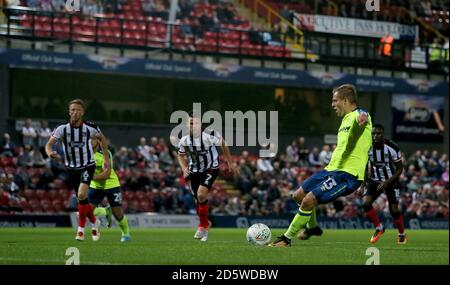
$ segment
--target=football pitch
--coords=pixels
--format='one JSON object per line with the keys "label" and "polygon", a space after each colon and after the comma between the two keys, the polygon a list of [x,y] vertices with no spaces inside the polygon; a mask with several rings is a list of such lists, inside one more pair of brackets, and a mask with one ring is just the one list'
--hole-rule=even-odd
{"label": "football pitch", "polygon": [[[132,229],[132,241],[125,244],[119,243],[120,235],[119,229],[102,229],[100,242],[92,242],[89,231],[84,242],[74,240],[75,230],[70,228],[1,228],[0,233],[0,264],[41,264],[64,265],[69,257],[65,251],[70,247],[76,247],[80,253],[80,264],[96,264],[100,265],[127,264],[171,265],[294,265],[307,264],[316,265],[329,264],[333,265],[342,264],[364,265],[370,256],[366,254],[366,250],[373,246],[379,249],[380,265],[397,264],[407,265],[411,264],[449,264],[449,230],[407,230],[408,240],[407,245],[396,245],[396,230],[388,230],[376,245],[371,245],[368,241],[373,230],[325,230],[321,237],[313,237],[307,241],[294,240],[292,246],[287,248],[272,248],[265,246],[251,246],[245,239],[246,229],[231,229],[215,228],[211,229],[208,242],[202,243],[193,239],[194,229]],[[283,233],[283,229],[272,229],[272,238]]]}

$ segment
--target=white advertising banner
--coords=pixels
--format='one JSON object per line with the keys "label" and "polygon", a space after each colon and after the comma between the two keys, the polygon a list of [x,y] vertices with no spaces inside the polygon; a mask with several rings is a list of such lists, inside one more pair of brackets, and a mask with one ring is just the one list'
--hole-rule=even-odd
{"label": "white advertising banner", "polygon": [[406,38],[415,39],[418,32],[417,26],[413,25],[405,25],[391,22],[364,20],[360,19],[329,16],[305,14],[296,13],[294,19],[294,24],[301,29],[305,29],[310,31],[337,34],[366,37],[380,38],[388,34],[392,35],[395,39]]}
{"label": "white advertising banner", "polygon": [[[198,219],[197,215],[168,215],[152,213],[144,213],[140,214],[126,214],[129,224],[131,228],[196,228],[198,224]],[[75,212],[70,214],[72,226],[74,228],[78,227],[77,220],[77,213]],[[113,217],[113,227],[117,227],[117,223]],[[107,222],[101,219],[104,226]],[[90,226],[89,222],[86,223]]]}

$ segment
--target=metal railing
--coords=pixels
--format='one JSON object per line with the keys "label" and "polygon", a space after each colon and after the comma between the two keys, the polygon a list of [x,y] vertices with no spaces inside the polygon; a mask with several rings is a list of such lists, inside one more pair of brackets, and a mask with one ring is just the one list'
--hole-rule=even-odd
{"label": "metal railing", "polygon": [[201,26],[190,25],[179,23],[171,25],[160,18],[150,17],[142,17],[135,19],[124,18],[123,16],[105,15],[92,16],[54,12],[47,12],[26,8],[3,8],[4,12],[7,18],[7,26],[0,30],[0,34],[13,38],[28,38],[32,40],[55,40],[70,43],[81,42],[97,46],[108,45],[131,48],[156,49],[194,53],[208,53],[252,57],[287,59],[291,57],[291,52],[286,46],[286,35],[277,33],[278,37],[275,41],[270,32],[245,29],[234,28],[229,25],[223,25],[206,28]]}
{"label": "metal railing", "polygon": [[[73,51],[73,44],[80,43],[94,46],[97,54],[99,47],[108,46],[117,47],[123,55],[124,49],[131,48],[148,51],[155,49],[170,53],[206,54],[217,56],[228,56],[241,59],[246,58],[256,58],[264,60],[274,60],[286,63],[295,61],[304,62],[306,70],[308,64],[306,49],[320,56],[317,63],[327,66],[332,65],[367,68],[372,69],[386,69],[394,71],[408,71],[415,70],[426,73],[430,71],[439,74],[448,74],[446,67],[448,50],[440,49],[440,58],[430,58],[432,49],[427,46],[417,46],[413,44],[399,41],[394,42],[392,57],[381,56],[378,52],[380,44],[379,39],[343,36],[307,32],[303,34],[305,48],[300,52],[287,47],[288,34],[278,34],[279,40],[277,45],[272,45],[267,41],[263,40],[267,32],[242,29],[235,29],[229,26],[222,26],[209,29],[199,26],[176,24],[170,24],[159,18],[145,17],[130,19],[115,15],[103,15],[95,16],[39,11],[27,8],[14,9],[10,8],[2,8],[7,20],[6,24],[0,25],[0,37],[4,37],[8,41],[15,39],[27,39],[33,43],[37,41],[47,41],[65,43],[69,45],[69,51]],[[259,44],[251,40],[252,36],[260,39]]]}

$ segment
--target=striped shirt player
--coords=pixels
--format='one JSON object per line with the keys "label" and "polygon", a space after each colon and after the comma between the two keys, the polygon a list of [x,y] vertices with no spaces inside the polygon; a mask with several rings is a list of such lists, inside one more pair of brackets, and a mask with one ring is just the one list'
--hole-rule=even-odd
{"label": "striped shirt player", "polygon": [[106,140],[98,127],[92,123],[83,121],[85,106],[83,101],[79,99],[74,99],[69,104],[69,110],[70,122],[59,126],[54,130],[45,147],[45,151],[51,159],[55,159],[58,154],[52,149],[54,144],[59,141],[63,147],[65,164],[68,170],[69,177],[68,186],[76,191],[78,199],[79,226],[77,232],[76,239],[80,241],[84,240],[84,230],[87,217],[93,225],[92,232],[92,237],[95,242],[99,239],[99,235],[98,228],[99,222],[93,213],[93,209],[90,205],[88,199],[88,193],[89,185],[93,179],[95,168],[94,153],[91,138],[99,138],[103,150],[105,150],[105,168],[109,168],[109,159]]}
{"label": "striped shirt player", "polygon": [[69,123],[58,126],[53,132],[51,136],[55,138],[61,142],[63,147],[65,164],[68,169],[76,170],[91,166],[95,164],[94,157],[94,153],[91,142],[91,138],[99,136],[101,133],[99,127],[92,123],[83,121],[80,127],[75,127]]}
{"label": "striped shirt player", "polygon": [[370,239],[370,243],[376,243],[384,232],[385,230],[372,206],[373,202],[384,192],[388,200],[390,213],[399,231],[398,240],[398,244],[406,244],[406,235],[404,234],[403,215],[399,207],[400,191],[399,193],[398,180],[403,170],[402,157],[399,147],[391,140],[384,138],[384,126],[375,123],[372,130],[372,137],[373,143],[368,153],[369,161],[368,160],[367,170],[370,174],[365,182],[363,204],[364,211],[367,218],[371,221],[375,228],[375,232]]}
{"label": "striped shirt player", "polygon": [[369,159],[371,170],[371,174],[370,179],[380,182],[385,181],[389,179],[393,176],[395,172],[394,163],[400,162],[402,158],[400,150],[398,146],[392,141],[388,139],[385,139],[383,145],[380,149],[377,149],[372,146],[369,151]]}
{"label": "striped shirt player", "polygon": [[201,173],[206,171],[209,169],[219,169],[219,155],[216,146],[220,144],[221,140],[221,136],[213,133],[209,134],[205,132],[202,132],[201,137],[195,138],[189,135],[182,137],[179,144],[179,152],[188,154],[189,160],[189,173]]}
{"label": "striped shirt player", "polygon": [[217,133],[213,131],[209,132],[204,131],[201,126],[201,121],[199,117],[195,117],[189,113],[188,124],[189,134],[182,137],[178,145],[178,160],[183,172],[185,179],[190,181],[192,192],[196,201],[196,208],[199,219],[199,223],[194,238],[203,242],[207,242],[208,236],[209,220],[208,193],[217,177],[219,173],[219,156],[217,146],[221,147],[230,172],[235,173],[235,169],[231,159],[231,155],[224,139]]}

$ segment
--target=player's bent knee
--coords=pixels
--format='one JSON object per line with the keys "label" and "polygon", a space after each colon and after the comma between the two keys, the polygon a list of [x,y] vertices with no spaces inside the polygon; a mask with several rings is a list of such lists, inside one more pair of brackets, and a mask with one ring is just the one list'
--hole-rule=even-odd
{"label": "player's bent knee", "polygon": [[297,203],[301,203],[306,194],[301,186],[299,189],[295,191],[292,195],[292,197]]}
{"label": "player's bent knee", "polygon": [[301,209],[303,210],[307,210],[308,211],[313,209],[314,207],[318,205],[318,202],[315,196],[315,195],[311,192],[307,194],[302,201],[301,205]]}
{"label": "player's bent knee", "polygon": [[78,193],[78,200],[80,201],[88,199],[88,195],[85,193]]}
{"label": "player's bent knee", "polygon": [[198,191],[197,194],[197,199],[199,203],[201,203],[205,202],[208,198],[208,188],[204,187],[205,186],[200,186]]}

